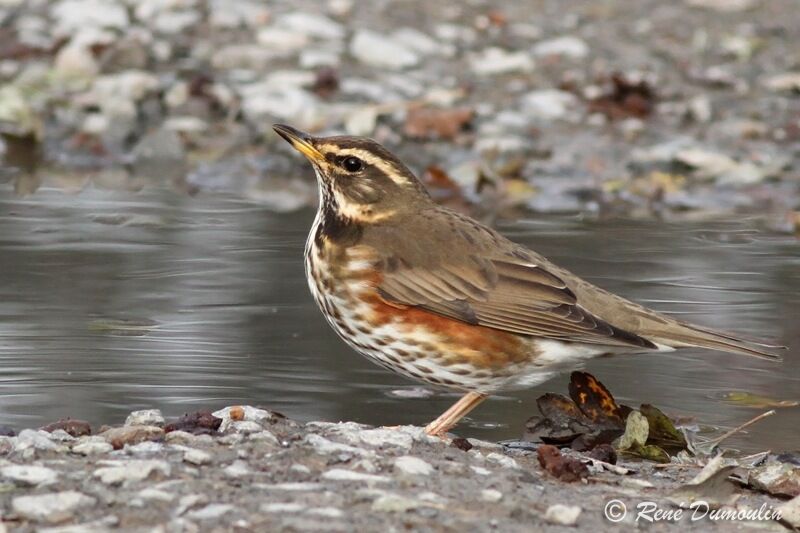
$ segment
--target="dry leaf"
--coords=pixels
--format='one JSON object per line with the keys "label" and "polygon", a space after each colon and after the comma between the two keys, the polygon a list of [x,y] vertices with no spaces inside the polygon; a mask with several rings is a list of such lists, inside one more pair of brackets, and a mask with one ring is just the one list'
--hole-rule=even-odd
{"label": "dry leaf", "polygon": [[405,135],[416,138],[429,138],[452,139],[466,128],[473,117],[473,111],[468,108],[440,109],[425,107],[409,109],[404,126]]}

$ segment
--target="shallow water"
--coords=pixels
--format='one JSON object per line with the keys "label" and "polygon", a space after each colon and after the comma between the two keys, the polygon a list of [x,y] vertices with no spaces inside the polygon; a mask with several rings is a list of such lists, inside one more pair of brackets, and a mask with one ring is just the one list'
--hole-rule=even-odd
{"label": "shallow water", "polygon": [[[374,366],[350,350],[328,328],[308,293],[302,269],[302,247],[314,213],[277,214],[233,197],[203,195],[192,198],[162,189],[135,193],[89,189],[76,196],[45,188],[26,198],[15,197],[9,188],[0,184],[0,423],[20,428],[37,426],[69,415],[95,423],[120,423],[131,409],[160,408],[168,415],[238,403],[262,405],[298,419],[352,420],[372,424],[423,424],[446,408],[455,395],[405,399],[393,394],[417,386]],[[695,417],[699,422],[724,427],[736,426],[762,410],[730,405],[719,399],[727,391],[741,390],[784,399],[800,399],[800,243],[796,238],[757,232],[749,220],[697,224],[629,221],[583,222],[579,217],[541,217],[499,227],[504,232],[604,287],[651,306],[711,326],[776,340],[791,347],[782,364],[700,350],[590,362],[588,367],[623,403],[653,403],[671,414]],[[531,390],[495,398],[480,407],[458,432],[489,439],[519,438],[526,419],[535,413],[535,398],[546,391],[566,392],[567,375]],[[800,408],[787,408],[731,442],[742,449],[800,449]]]}

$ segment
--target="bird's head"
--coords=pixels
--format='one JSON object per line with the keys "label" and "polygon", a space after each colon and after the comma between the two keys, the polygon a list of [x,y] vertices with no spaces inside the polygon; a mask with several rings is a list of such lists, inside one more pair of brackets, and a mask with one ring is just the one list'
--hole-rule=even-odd
{"label": "bird's head", "polygon": [[317,177],[321,194],[320,201],[339,215],[357,222],[374,222],[406,213],[423,202],[431,202],[430,198],[424,187],[409,169],[395,156],[374,140],[365,137],[343,136],[315,137],[287,125],[277,124],[272,128],[311,162]]}

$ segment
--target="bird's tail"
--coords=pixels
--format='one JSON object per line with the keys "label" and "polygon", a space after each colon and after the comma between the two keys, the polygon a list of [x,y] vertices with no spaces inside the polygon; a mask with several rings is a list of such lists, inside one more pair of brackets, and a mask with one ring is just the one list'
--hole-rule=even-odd
{"label": "bird's tail", "polygon": [[648,338],[662,344],[673,347],[698,347],[751,356],[773,361],[779,361],[783,358],[776,352],[780,350],[786,350],[785,346],[777,345],[759,340],[749,339],[729,333],[687,323],[679,322],[679,327],[670,328],[669,332],[660,337],[657,332]]}

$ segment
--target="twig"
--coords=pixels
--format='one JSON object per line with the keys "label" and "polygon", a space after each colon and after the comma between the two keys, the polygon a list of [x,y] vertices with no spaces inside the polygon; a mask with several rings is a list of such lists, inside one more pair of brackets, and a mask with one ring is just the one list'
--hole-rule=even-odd
{"label": "twig", "polygon": [[702,444],[705,446],[710,446],[711,451],[717,446],[726,439],[748,427],[766,418],[775,414],[776,410],[771,410],[757,416],[752,419],[729,431],[717,438]]}

